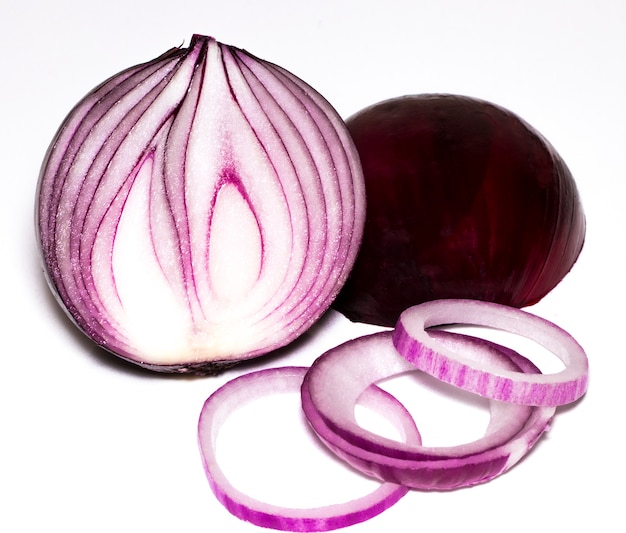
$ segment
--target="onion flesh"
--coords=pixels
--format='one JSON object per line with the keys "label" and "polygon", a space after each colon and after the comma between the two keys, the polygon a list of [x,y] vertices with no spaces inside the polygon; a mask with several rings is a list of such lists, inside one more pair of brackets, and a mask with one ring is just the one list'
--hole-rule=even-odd
{"label": "onion flesh", "polygon": [[158,371],[212,372],[243,359],[256,357],[291,342],[312,325],[330,305],[348,275],[361,240],[365,205],[363,177],[358,157],[345,125],[332,107],[315,90],[284,69],[208,37],[194,35],[189,47],[174,49],[151,61],[117,74],[90,92],[69,114],[55,136],[42,165],[36,203],[37,229],[45,275],[61,306],[80,329],[98,345],[127,360]]}
{"label": "onion flesh", "polygon": [[[220,467],[216,457],[216,443],[218,434],[223,423],[230,414],[247,403],[266,395],[300,391],[303,379],[308,369],[301,367],[280,367],[248,373],[229,381],[209,397],[203,406],[199,419],[198,432],[202,461],[211,487],[218,500],[234,515],[241,519],[263,527],[291,531],[326,531],[354,524],[371,518],[391,506],[407,493],[408,488],[392,483],[383,483],[373,492],[365,496],[345,503],[309,509],[287,508],[262,502],[243,493],[232,485]],[[360,400],[367,407],[386,415],[408,442],[419,444],[421,439],[411,417],[397,400],[380,389],[371,387]]]}

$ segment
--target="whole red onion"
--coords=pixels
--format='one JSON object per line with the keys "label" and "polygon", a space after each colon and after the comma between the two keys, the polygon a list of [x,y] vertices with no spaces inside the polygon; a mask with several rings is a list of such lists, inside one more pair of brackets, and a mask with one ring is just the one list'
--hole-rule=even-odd
{"label": "whole red onion", "polygon": [[333,306],[352,320],[392,327],[404,309],[427,300],[450,298],[476,299],[521,307],[537,302],[556,286],[572,267],[581,252],[585,236],[585,218],[574,179],[563,160],[545,138],[516,115],[496,105],[470,97],[440,94],[426,94],[394,98],[368,107],[348,119],[347,124],[361,158],[366,183],[367,215],[362,246],[351,275]]}

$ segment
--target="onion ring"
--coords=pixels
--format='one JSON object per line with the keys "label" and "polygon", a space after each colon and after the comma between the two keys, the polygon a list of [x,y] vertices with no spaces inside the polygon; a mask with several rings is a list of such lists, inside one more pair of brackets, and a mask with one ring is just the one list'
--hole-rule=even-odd
{"label": "onion ring", "polygon": [[[249,402],[265,395],[286,392],[298,392],[308,368],[299,367],[283,367],[258,371],[243,375],[228,382],[212,394],[206,401],[201,411],[198,427],[199,444],[203,463],[212,491],[229,512],[241,519],[262,527],[290,531],[326,531],[362,522],[386,510],[408,492],[409,488],[391,483],[384,483],[369,495],[344,503],[307,509],[286,508],[262,502],[243,493],[231,485],[218,464],[215,451],[217,436],[222,425],[230,413]],[[408,442],[419,444],[422,440],[409,414],[395,398],[378,387],[371,387],[361,398],[364,404],[386,414]]]}
{"label": "onion ring", "polygon": [[[588,377],[588,362],[584,350],[568,333],[549,321],[519,309],[493,303],[473,300],[435,300],[411,307],[401,314],[393,334],[393,343],[401,355],[421,370],[447,383],[488,398],[520,404],[538,406],[558,406],[573,402],[586,392]],[[521,335],[537,342],[555,354],[565,365],[565,369],[555,374],[531,374],[496,368],[484,360],[482,349],[464,351],[462,355],[449,349],[427,332],[426,328],[457,323],[490,327]]]}
{"label": "onion ring", "polygon": [[[447,490],[473,485],[490,480],[508,470],[528,452],[548,426],[555,412],[555,408],[523,406],[490,400],[491,421],[484,437],[473,442],[451,447],[424,447],[419,444],[395,442],[361,428],[355,421],[353,409],[363,391],[379,380],[417,369],[397,353],[393,345],[390,330],[352,340],[328,351],[314,362],[305,377],[301,391],[303,409],[310,424],[322,441],[334,452],[356,468],[379,479],[422,490]],[[509,357],[509,350],[498,351],[493,344],[482,352],[491,355],[489,359],[492,365],[503,365],[503,357]],[[508,366],[526,371],[537,371],[535,366],[518,356],[516,361],[509,359]],[[477,344],[475,338],[455,334],[451,338],[464,345]]]}

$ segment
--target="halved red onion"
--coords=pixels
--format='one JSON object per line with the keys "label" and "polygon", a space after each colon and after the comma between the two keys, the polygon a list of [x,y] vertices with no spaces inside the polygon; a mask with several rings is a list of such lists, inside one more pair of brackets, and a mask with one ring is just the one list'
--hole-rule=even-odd
{"label": "halved red onion", "polygon": [[[499,304],[472,300],[436,300],[417,305],[402,313],[393,334],[393,343],[401,355],[421,370],[459,388],[490,398],[519,404],[539,406],[556,406],[574,402],[586,392],[588,377],[588,362],[584,350],[571,335],[551,322],[525,311]],[[488,353],[480,347],[459,352],[448,349],[441,341],[428,333],[427,328],[451,324],[465,324],[489,327],[520,335],[538,343],[556,355],[566,365],[562,371],[551,374],[530,374],[494,367],[487,358]]]}
{"label": "halved red onion", "polygon": [[[548,426],[556,409],[524,406],[490,400],[491,420],[484,437],[473,442],[450,447],[426,447],[412,443],[400,443],[373,433],[359,426],[355,420],[354,407],[360,396],[369,386],[385,378],[417,369],[399,355],[393,346],[391,330],[352,340],[328,351],[314,362],[305,377],[301,390],[303,409],[311,426],[325,444],[339,456],[356,468],[379,479],[425,490],[446,490],[468,486],[487,481],[510,469],[529,451]],[[495,367],[500,366],[528,372],[537,372],[536,367],[520,356],[510,357],[511,352],[464,336],[447,334],[440,337],[441,342],[453,342],[463,348],[480,343],[486,360]]]}
{"label": "halved red onion", "polygon": [[[334,505],[307,509],[287,508],[262,502],[243,493],[232,485],[218,464],[216,453],[216,442],[221,426],[231,413],[248,403],[266,395],[299,391],[308,368],[300,367],[282,367],[248,373],[229,381],[208,398],[201,411],[198,428],[199,442],[203,464],[211,487],[217,498],[234,516],[260,526],[279,530],[296,531],[326,531],[343,527],[367,520],[391,506],[407,493],[408,488],[391,483],[384,483],[372,493],[351,501]],[[358,402],[387,416],[407,442],[418,444],[422,441],[410,415],[394,397],[377,387],[372,387],[364,393]]]}
{"label": "halved red onion", "polygon": [[242,359],[252,358],[289,343],[311,326],[328,307],[346,279],[361,240],[365,205],[363,178],[358,156],[341,118],[321,95],[286,70],[208,37],[194,35],[188,48],[174,48],[156,59],[117,74],[90,92],[69,114],[55,136],[42,165],[37,200],[37,227],[46,278],[63,308],[82,331],[102,347],[123,358],[155,370],[210,372]]}
{"label": "halved red onion", "polygon": [[393,327],[404,309],[425,301],[447,298],[470,298],[500,303],[521,308],[538,302],[557,285],[570,270],[581,252],[585,240],[586,226],[584,211],[574,177],[557,151],[538,131],[516,114],[496,104],[481,99],[453,94],[410,94],[372,104],[347,119],[346,123],[361,157],[367,192],[367,217],[362,245],[355,266],[333,306],[353,321]]}

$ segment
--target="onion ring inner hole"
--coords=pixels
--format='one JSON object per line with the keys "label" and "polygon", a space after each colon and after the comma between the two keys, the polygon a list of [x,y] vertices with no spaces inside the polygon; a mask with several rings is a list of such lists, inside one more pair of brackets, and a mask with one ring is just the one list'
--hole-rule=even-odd
{"label": "onion ring inner hole", "polygon": [[[380,482],[364,475],[347,465],[324,446],[308,425],[302,411],[299,393],[282,392],[277,394],[261,397],[238,408],[225,419],[218,433],[216,443],[216,457],[221,469],[234,487],[251,497],[264,502],[283,507],[310,508],[335,504],[367,495],[380,486]],[[368,412],[368,419],[373,420],[374,413]]]}
{"label": "onion ring inner hole", "polygon": [[[475,441],[485,435],[490,418],[489,400],[442,382],[423,372],[416,371],[405,373],[382,380],[376,384],[397,398],[407,409],[413,417],[422,437],[422,445],[429,447],[440,447],[455,446]],[[390,438],[395,437],[384,435]]]}
{"label": "onion ring inner hole", "polygon": [[[484,326],[459,324],[460,325],[442,326],[434,328],[428,328],[427,331],[432,329],[443,330],[472,336],[488,340],[500,345],[514,350],[528,359],[536,365],[543,374],[555,374],[564,370],[566,368],[562,360],[544,346],[534,340],[515,333],[509,332],[495,328],[489,328]],[[461,353],[461,355],[469,357],[468,353]]]}

